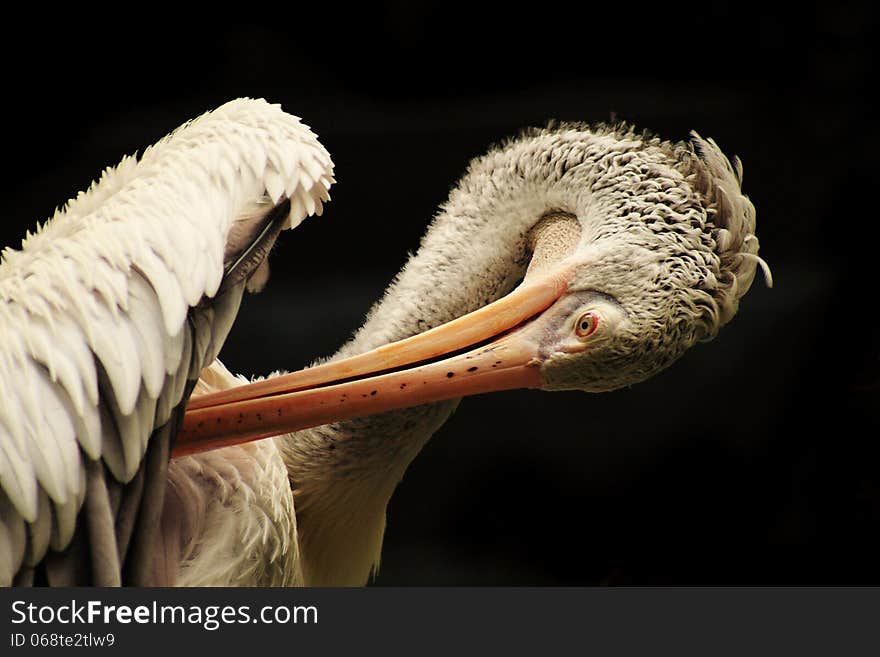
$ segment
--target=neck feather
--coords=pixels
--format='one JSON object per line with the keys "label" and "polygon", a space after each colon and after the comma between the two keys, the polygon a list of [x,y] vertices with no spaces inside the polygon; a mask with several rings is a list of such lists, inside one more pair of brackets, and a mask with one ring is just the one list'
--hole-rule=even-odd
{"label": "neck feather", "polygon": [[[557,210],[581,217],[588,209],[589,195],[571,193],[583,186],[564,181],[552,185],[553,177],[564,178],[566,170],[537,157],[543,150],[531,140],[522,140],[474,161],[468,172],[435,219],[420,246],[367,317],[365,324],[332,359],[344,358],[424,331],[484,306],[512,291],[529,266],[529,234],[543,215]],[[279,437],[277,441],[286,462],[294,491],[305,582],[311,585],[364,585],[379,563],[387,502],[411,461],[456,408],[457,400],[324,426]]]}

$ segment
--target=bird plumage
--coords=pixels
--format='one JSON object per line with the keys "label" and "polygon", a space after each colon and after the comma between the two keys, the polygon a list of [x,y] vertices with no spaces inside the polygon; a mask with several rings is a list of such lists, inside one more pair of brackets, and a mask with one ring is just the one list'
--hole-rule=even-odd
{"label": "bird plumage", "polygon": [[[265,117],[256,127],[245,120],[197,121],[161,143],[169,153],[141,158],[153,167],[136,174],[141,163],[126,161],[107,181],[68,210],[70,221],[56,220],[36,238],[48,257],[12,252],[0,272],[0,294],[17,309],[0,314],[0,330],[11,335],[0,380],[12,397],[3,408],[1,447],[13,458],[0,471],[3,554],[12,555],[0,575],[33,567],[49,548],[63,550],[84,522],[102,550],[101,531],[130,497],[103,483],[108,477],[136,488],[150,482],[168,489],[149,493],[156,559],[134,559],[145,572],[129,580],[186,584],[361,585],[379,566],[387,504],[411,461],[457,406],[457,398],[339,422],[167,462],[167,447],[190,388],[199,394],[246,384],[213,359],[237,309],[237,294],[208,303],[236,251],[229,243],[254,239],[250,221],[289,197],[294,223],[319,206],[332,179],[329,157],[291,118],[267,106],[241,101],[231,104]],[[565,125],[526,133],[474,160],[435,218],[421,244],[369,314],[364,326],[330,361],[344,359],[447,323],[507,296],[523,278],[538,277],[566,262],[568,280],[556,302],[517,332],[536,349],[526,367],[539,368],[544,389],[607,390],[635,383],[667,367],[696,341],[710,338],[734,315],[760,264],[752,204],[740,191],[741,173],[711,141],[672,144],[622,126]],[[185,180],[183,197],[194,204],[184,231],[196,242],[189,252],[172,217],[178,205],[146,173],[160,180]],[[28,385],[58,397],[58,409],[44,424]],[[160,228],[152,238],[148,222],[132,221],[132,208],[155,206]],[[109,243],[75,259],[55,244],[78,238],[84,245]],[[27,282],[44,258],[66,276]],[[583,335],[571,323],[583,307],[600,321]],[[35,382],[12,391],[13,369],[21,362]],[[64,449],[51,455],[49,421],[59,422]],[[73,336],[60,356],[49,347],[59,330]],[[119,353],[148,353],[147,361],[126,366]],[[124,559],[129,535],[144,536],[129,528],[116,551]],[[257,282],[264,280],[263,264],[255,262]],[[85,497],[86,519],[76,517]]]}
{"label": "bird plumage", "polygon": [[[543,217],[565,214],[579,227],[561,233],[574,244],[552,246],[558,256],[596,249],[588,259],[593,278],[582,281],[585,288],[612,291],[646,315],[621,343],[605,340],[609,357],[586,363],[568,354],[551,354],[555,368],[542,367],[547,387],[605,390],[631,384],[669,365],[697,340],[711,338],[732,316],[751,283],[758,263],[754,207],[740,190],[741,168],[734,168],[714,143],[694,136],[693,142],[673,144],[623,126],[565,125],[527,132],[473,160],[423,237],[419,250],[409,259],[351,341],[329,360],[343,359],[431,329],[487,305],[507,295],[527,273],[534,247],[532,238]],[[378,566],[388,501],[411,461],[457,407],[457,399],[309,429],[275,439],[287,464],[296,500],[304,574],[308,583],[361,585]]]}
{"label": "bird plumage", "polygon": [[[153,532],[161,515],[168,444],[189,393],[203,368],[213,361],[235,317],[244,283],[217,297],[231,255],[246,250],[253,229],[273,206],[290,199],[288,227],[297,225],[307,214],[319,213],[333,179],[331,159],[308,128],[278,107],[242,98],[184,125],[137,158],[126,158],[24,241],[21,250],[6,249],[0,269],[0,340],[3,346],[0,368],[0,508],[3,520],[0,536],[0,583],[29,579],[39,563],[63,561],[78,530],[94,548],[90,562],[99,571],[98,545],[118,561],[103,583],[118,583],[135,550],[127,545],[144,521]],[[147,468],[150,451],[157,451],[155,467]],[[150,581],[144,570],[135,579]]]}
{"label": "bird plumage", "polygon": [[[274,441],[265,440],[173,459],[169,465],[165,509],[161,534],[162,560],[158,566],[166,580],[180,586],[296,586],[304,584],[299,551],[299,538],[293,497],[286,468]],[[231,374],[220,361],[214,361],[201,375],[193,394],[202,394],[243,384],[246,380]]]}

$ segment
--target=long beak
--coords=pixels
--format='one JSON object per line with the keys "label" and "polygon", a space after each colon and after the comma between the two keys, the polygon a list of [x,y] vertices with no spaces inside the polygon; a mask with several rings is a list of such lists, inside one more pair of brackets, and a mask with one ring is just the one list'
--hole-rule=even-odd
{"label": "long beak", "polygon": [[[423,333],[350,358],[191,399],[182,426],[172,450],[172,456],[181,456],[343,420],[487,392],[511,389],[541,387],[536,346],[520,331],[504,334],[552,305],[567,290],[567,268],[560,268],[525,283],[505,297],[474,312]],[[426,364],[421,363],[494,339],[494,341],[462,354]]]}

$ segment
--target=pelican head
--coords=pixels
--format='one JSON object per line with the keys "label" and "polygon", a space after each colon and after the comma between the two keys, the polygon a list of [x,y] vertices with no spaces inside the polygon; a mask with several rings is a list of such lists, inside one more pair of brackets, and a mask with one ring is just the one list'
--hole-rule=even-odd
{"label": "pelican head", "polygon": [[[463,213],[532,216],[521,229],[531,257],[522,283],[508,295],[425,332],[352,357],[192,401],[176,451],[184,453],[364,415],[491,391],[523,387],[556,390],[608,391],[645,380],[669,366],[696,342],[710,339],[734,316],[760,265],[770,275],[758,254],[754,206],[741,191],[742,169],[738,159],[731,163],[714,143],[693,134],[691,142],[674,144],[626,128],[571,125],[531,132],[473,162],[449,201]],[[515,180],[519,194],[504,192]],[[212,427],[210,435],[196,428]]]}
{"label": "pelican head", "polygon": [[639,180],[638,169],[646,164],[633,158],[621,165],[617,194],[604,194],[614,204],[578,217],[581,236],[571,256],[562,261],[559,274],[567,281],[566,292],[523,331],[522,339],[531,340],[540,359],[541,388],[548,390],[577,389],[592,392],[606,391],[643,381],[669,366],[696,342],[711,339],[735,314],[740,300],[752,283],[758,262],[754,206],[740,191],[741,168],[737,160],[735,169],[713,143],[695,136],[693,145],[698,149],[657,147],[668,170]]}

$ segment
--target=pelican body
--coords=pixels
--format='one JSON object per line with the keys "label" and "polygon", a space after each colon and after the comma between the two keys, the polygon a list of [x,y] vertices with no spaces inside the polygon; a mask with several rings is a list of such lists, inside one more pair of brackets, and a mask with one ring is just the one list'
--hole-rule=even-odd
{"label": "pelican body", "polygon": [[221,585],[363,585],[379,565],[387,504],[409,463],[465,396],[513,388],[606,391],[640,382],[669,366],[696,342],[709,340],[733,317],[760,264],[753,206],[741,191],[742,170],[707,139],[674,144],[624,126],[565,125],[529,131],[473,161],[412,256],[350,342],[331,358],[305,370],[252,382],[232,374],[216,359],[246,288],[259,288],[267,278],[266,256],[280,231],[321,210],[334,176],[330,158],[308,129],[276,107],[247,99],[234,101],[180,129],[136,160],[128,159],[60,213],[0,264],[4,358],[0,363],[0,583],[55,583]]}

